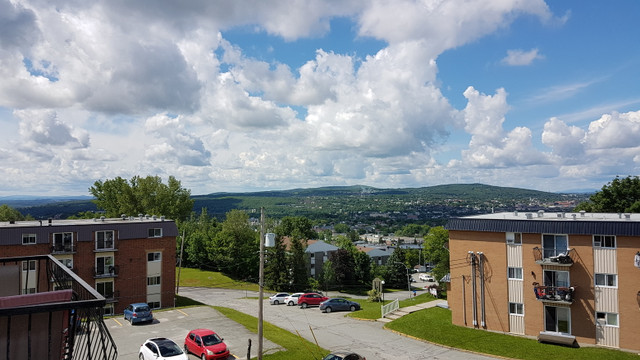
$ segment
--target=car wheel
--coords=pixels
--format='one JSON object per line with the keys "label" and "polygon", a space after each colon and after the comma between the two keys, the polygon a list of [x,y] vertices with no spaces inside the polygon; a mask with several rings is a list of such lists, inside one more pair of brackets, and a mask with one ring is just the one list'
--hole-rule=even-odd
{"label": "car wheel", "polygon": [[326,313],[328,313],[332,312],[332,308],[331,307],[327,307],[325,310]]}
{"label": "car wheel", "polygon": [[201,359],[203,360],[207,360],[205,355],[204,352],[201,356]]}
{"label": "car wheel", "polygon": [[189,353],[188,348],[185,342],[184,347],[184,352],[187,356]]}
{"label": "car wheel", "polygon": [[352,311],[352,312],[356,310],[356,306],[355,305],[351,305],[350,307],[350,311]]}
{"label": "car wheel", "polygon": [[288,306],[293,306],[294,305],[293,301],[289,301]]}
{"label": "car wheel", "polygon": [[274,305],[279,305],[279,301],[278,300],[274,300],[274,304],[273,302]]}
{"label": "car wheel", "polygon": [[303,302],[301,305],[302,308],[305,309],[308,307],[308,304]]}
{"label": "car wheel", "polygon": [[141,353],[139,353],[139,360],[145,360],[144,355]]}

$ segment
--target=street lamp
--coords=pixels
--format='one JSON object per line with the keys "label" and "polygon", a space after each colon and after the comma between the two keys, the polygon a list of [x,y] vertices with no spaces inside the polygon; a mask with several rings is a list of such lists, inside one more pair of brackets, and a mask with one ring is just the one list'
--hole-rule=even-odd
{"label": "street lamp", "polygon": [[411,288],[409,274],[409,267],[407,267],[404,263],[400,262],[395,262],[393,263],[399,264],[404,266],[406,270],[407,280],[409,296],[410,299],[411,297]]}
{"label": "street lamp", "polygon": [[382,301],[384,305],[384,290],[383,285],[384,287],[385,281],[383,280],[380,282],[381,286],[381,289]]}

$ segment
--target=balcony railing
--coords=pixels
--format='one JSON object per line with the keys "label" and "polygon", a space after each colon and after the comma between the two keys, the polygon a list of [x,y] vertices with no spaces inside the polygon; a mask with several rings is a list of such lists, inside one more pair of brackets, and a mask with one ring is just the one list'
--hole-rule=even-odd
{"label": "balcony railing", "polygon": [[119,273],[119,265],[108,265],[110,266],[93,267],[94,278],[96,278],[117,277]]}
{"label": "balcony railing", "polygon": [[51,253],[54,254],[65,254],[74,253],[74,248],[73,244],[54,244],[51,248]]}
{"label": "balcony railing", "polygon": [[574,295],[575,287],[561,287],[545,286],[534,283],[534,292],[536,296],[539,301],[548,302],[569,304],[573,303],[574,299]]}
{"label": "balcony railing", "polygon": [[114,291],[107,293],[105,293],[104,296],[106,300],[107,303],[111,303],[116,302],[118,301],[120,297],[120,293],[118,289]]}
{"label": "balcony railing", "polygon": [[533,252],[534,258],[536,263],[542,265],[570,266],[573,266],[575,253],[574,249],[548,249],[544,248],[534,247]]}
{"label": "balcony railing", "polygon": [[[15,271],[5,271],[0,274],[3,296],[0,296],[0,323],[5,324],[5,336],[0,336],[0,347],[3,353],[0,358],[17,359],[90,359],[113,360],[117,359],[117,348],[103,320],[103,311],[106,301],[98,292],[51,255],[40,255],[8,258],[0,258],[0,267],[8,270],[14,267]],[[35,262],[35,271],[21,272],[21,267],[24,261]],[[35,293],[21,294],[25,288],[35,288]]]}

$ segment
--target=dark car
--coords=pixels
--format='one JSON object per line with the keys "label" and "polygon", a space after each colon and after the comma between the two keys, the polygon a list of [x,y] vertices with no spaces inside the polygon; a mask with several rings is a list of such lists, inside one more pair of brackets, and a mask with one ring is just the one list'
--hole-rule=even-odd
{"label": "dark car", "polygon": [[128,305],[124,312],[124,319],[129,321],[132,324],[143,322],[153,322],[153,316],[152,311],[147,303],[136,303]]}
{"label": "dark car", "polygon": [[320,305],[320,303],[329,299],[330,298],[328,298],[317,293],[305,293],[298,298],[298,305],[303,308],[307,308],[309,306],[316,306]]}
{"label": "dark car", "polygon": [[229,349],[221,337],[218,336],[214,331],[206,329],[197,329],[189,332],[186,337],[184,343],[184,347],[185,353],[190,353],[194,354],[203,360],[226,359],[229,355]]}
{"label": "dark car", "polygon": [[346,352],[338,351],[340,352],[335,352],[327,355],[321,360],[366,360],[366,358],[355,353],[350,352]]}
{"label": "dark car", "polygon": [[320,309],[321,311],[329,313],[333,311],[355,311],[360,309],[360,305],[359,303],[342,298],[332,298],[325,301],[320,304]]}

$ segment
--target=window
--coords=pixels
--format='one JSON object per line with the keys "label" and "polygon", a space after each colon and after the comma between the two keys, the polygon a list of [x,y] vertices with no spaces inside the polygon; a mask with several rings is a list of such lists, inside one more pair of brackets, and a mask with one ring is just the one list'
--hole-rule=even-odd
{"label": "window", "polygon": [[613,274],[602,274],[596,273],[594,277],[595,279],[595,286],[613,287],[617,287],[617,275]]}
{"label": "window", "polygon": [[96,258],[96,275],[106,275],[110,274],[111,275],[115,274],[114,257],[112,256],[102,256]]}
{"label": "window", "polygon": [[596,312],[596,323],[597,325],[606,326],[618,326],[618,314],[614,313]]}
{"label": "window", "polygon": [[22,234],[22,244],[25,245],[36,244],[36,234]]}
{"label": "window", "polygon": [[517,279],[521,280],[523,279],[523,275],[522,268],[518,267],[509,267],[508,270],[508,278],[511,279]]}
{"label": "window", "polygon": [[160,306],[160,302],[158,301],[154,301],[156,302],[150,302],[148,303],[151,308],[154,309],[158,309],[162,306]]}
{"label": "window", "polygon": [[33,286],[32,288],[28,288],[26,289],[22,288],[21,290],[21,294],[35,294],[36,292],[36,290]]}
{"label": "window", "polygon": [[523,315],[523,304],[521,303],[509,303],[509,314],[512,315]]}
{"label": "window", "polygon": [[568,308],[561,307],[545,306],[545,331],[556,332],[571,334],[570,319],[570,309]]}
{"label": "window", "polygon": [[113,288],[113,282],[109,281],[107,282],[100,282],[96,284],[96,290],[103,296],[108,299],[114,298],[113,297],[114,293]]}
{"label": "window", "polygon": [[550,287],[570,287],[569,276],[569,271],[558,271],[544,270],[544,285]]}
{"label": "window", "polygon": [[517,233],[507,232],[506,235],[506,243],[509,244],[517,245],[521,245],[522,243],[521,233]]}
{"label": "window", "polygon": [[543,237],[543,246],[544,258],[548,258],[555,257],[562,254],[566,255],[568,251],[568,240],[567,235],[554,235],[544,234]]}
{"label": "window", "polygon": [[59,252],[73,252],[73,232],[65,232],[63,233],[53,233],[53,243],[54,251]]}
{"label": "window", "polygon": [[73,259],[61,259],[60,262],[68,268],[71,269],[73,269]]}
{"label": "window", "polygon": [[147,277],[147,285],[150,286],[156,285],[160,285],[160,276],[149,276],[151,277]]}
{"label": "window", "polygon": [[148,237],[162,237],[162,228],[151,228],[149,229],[148,230]]}
{"label": "window", "polygon": [[30,260],[28,261],[22,261],[22,270],[25,271],[35,271],[36,269],[36,260]]}
{"label": "window", "polygon": [[113,229],[108,231],[96,231],[95,235],[96,239],[96,250],[114,249],[114,233]]}
{"label": "window", "polygon": [[594,235],[593,238],[593,246],[597,248],[616,248],[616,237],[612,235]]}
{"label": "window", "polygon": [[161,252],[152,252],[148,253],[148,262],[162,261],[161,260]]}

